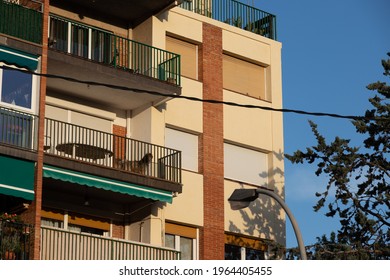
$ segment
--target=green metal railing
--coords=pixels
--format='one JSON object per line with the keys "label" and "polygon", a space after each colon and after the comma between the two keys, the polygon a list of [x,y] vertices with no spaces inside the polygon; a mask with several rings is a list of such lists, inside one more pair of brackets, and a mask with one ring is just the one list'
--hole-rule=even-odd
{"label": "green metal railing", "polygon": [[134,73],[147,76],[179,85],[181,81],[180,68],[180,56],[176,54],[125,38],[116,35],[108,31],[74,22],[64,18],[52,15],[50,17],[49,47],[64,52],[118,68]]}
{"label": "green metal railing", "polygon": [[67,230],[51,228],[41,226],[41,260],[180,260],[180,252],[172,249],[153,246],[149,244],[134,242],[126,240],[109,238],[95,235],[67,231]]}
{"label": "green metal railing", "polygon": [[193,0],[191,1],[185,1],[179,6],[182,8],[205,16],[249,31],[263,36],[272,39],[276,40],[276,16],[253,7],[234,0]]}
{"label": "green metal railing", "polygon": [[41,12],[33,9],[27,8],[18,4],[13,3],[9,1],[0,0],[0,33],[2,33],[38,44],[42,44],[42,30],[43,16]]}

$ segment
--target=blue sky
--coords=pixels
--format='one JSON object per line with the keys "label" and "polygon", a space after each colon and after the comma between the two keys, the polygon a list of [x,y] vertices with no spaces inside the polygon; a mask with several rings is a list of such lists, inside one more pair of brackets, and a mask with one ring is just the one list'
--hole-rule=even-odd
{"label": "blue sky", "polygon": [[[368,99],[371,93],[365,88],[368,84],[379,80],[386,81],[380,62],[390,50],[390,0],[329,0],[325,1],[307,0],[241,0],[260,9],[276,15],[278,41],[282,42],[283,96],[283,108],[306,110],[304,111],[335,113],[345,115],[362,115],[369,106]],[[316,201],[315,192],[324,190],[327,177],[318,177],[314,174],[315,166],[305,165],[293,165],[286,159],[285,170],[286,202],[297,220],[302,233],[305,245],[313,244],[318,236],[329,233],[338,228],[338,221],[324,216],[323,212],[314,212],[312,207]],[[326,117],[315,117],[285,113],[284,120],[285,153],[290,153],[316,144],[307,120],[312,120],[318,124],[320,132],[330,141],[336,136],[350,139],[359,146],[359,138],[349,120],[337,119]],[[296,247],[297,243],[291,225],[287,221],[287,247]]]}

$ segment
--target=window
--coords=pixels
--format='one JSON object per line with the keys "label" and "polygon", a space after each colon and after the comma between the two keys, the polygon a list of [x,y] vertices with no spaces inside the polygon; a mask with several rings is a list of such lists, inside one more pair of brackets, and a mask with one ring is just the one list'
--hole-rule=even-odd
{"label": "window", "polygon": [[2,69],[1,82],[1,102],[16,106],[21,107],[32,110],[32,74],[21,72],[14,70],[6,69]]}
{"label": "window", "polygon": [[195,44],[171,37],[167,37],[166,42],[166,49],[171,52],[179,54],[181,57],[181,74],[186,77],[194,79],[198,79],[198,70],[197,65],[198,55],[197,57],[198,48]]}
{"label": "window", "polygon": [[30,54],[9,48],[4,46],[0,46],[0,64],[9,67],[0,69],[0,142],[29,149],[34,148],[34,141],[37,125],[35,113],[37,109],[36,107],[37,91],[37,84],[38,78],[30,73],[18,71],[28,69],[35,71],[38,65],[38,57]]}
{"label": "window", "polygon": [[224,173],[226,178],[238,181],[252,184],[260,186],[266,186],[268,182],[268,154],[266,153],[250,149],[231,144],[225,143],[224,146]]}
{"label": "window", "polygon": [[186,226],[170,223],[166,223],[165,234],[165,247],[171,248],[177,250],[181,252],[181,260],[190,260],[197,259],[197,253],[196,255],[197,247],[196,238],[197,234],[197,230],[194,228]]}
{"label": "window", "polygon": [[73,232],[94,234],[99,235],[105,236],[109,236],[110,227],[110,223],[106,220],[102,220],[92,217],[79,214],[70,214],[66,212],[64,213],[60,211],[48,210],[42,210],[42,214],[41,225],[46,226],[58,228],[66,229]]}
{"label": "window", "polygon": [[50,18],[50,26],[49,47],[57,50],[93,60],[99,62],[110,63],[113,61],[112,44],[112,33],[86,26],[85,25],[68,22],[63,19],[52,16]]}
{"label": "window", "polygon": [[265,254],[267,247],[262,240],[250,237],[240,235],[230,234],[225,234],[225,241],[226,239],[225,248],[225,260],[265,260]]}
{"label": "window", "polygon": [[261,250],[256,250],[256,249],[238,246],[237,245],[225,244],[225,260],[264,260],[265,258],[265,252]]}
{"label": "window", "polygon": [[257,98],[262,99],[266,99],[266,68],[260,65],[256,64],[231,56],[224,54],[223,57],[223,84],[224,88],[230,90],[251,96]]}
{"label": "window", "polygon": [[182,152],[182,168],[185,169],[197,172],[198,170],[198,136],[194,134],[185,132],[178,130],[170,128],[166,128],[165,133],[165,146],[171,148],[178,150]]}
{"label": "window", "polygon": [[36,71],[38,66],[38,57],[34,55],[24,52],[3,46],[0,46],[0,65],[5,67],[0,69],[0,105],[5,105],[5,107],[10,107],[14,109],[36,113],[37,108],[36,107],[36,103],[38,87],[38,77],[28,72],[22,72],[25,70]]}

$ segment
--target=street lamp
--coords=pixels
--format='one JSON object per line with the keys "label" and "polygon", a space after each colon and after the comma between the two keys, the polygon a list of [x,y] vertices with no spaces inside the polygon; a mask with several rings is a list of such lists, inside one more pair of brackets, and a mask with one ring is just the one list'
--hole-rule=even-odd
{"label": "street lamp", "polygon": [[228,200],[230,204],[232,210],[239,210],[245,208],[249,206],[251,202],[258,198],[260,194],[263,194],[271,197],[277,201],[281,206],[284,210],[289,218],[293,227],[295,233],[299,248],[302,261],[307,259],[305,248],[300,230],[296,221],[292,213],[281,197],[272,191],[264,188],[258,188],[256,189],[235,189],[231,196],[230,196]]}

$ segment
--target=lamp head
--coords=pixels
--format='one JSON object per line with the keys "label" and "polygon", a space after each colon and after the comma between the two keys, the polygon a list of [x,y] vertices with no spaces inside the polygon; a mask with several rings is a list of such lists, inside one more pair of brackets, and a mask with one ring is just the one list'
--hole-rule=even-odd
{"label": "lamp head", "polygon": [[239,210],[245,208],[249,206],[251,202],[258,198],[258,193],[257,195],[256,189],[235,189],[232,194],[228,199],[230,206],[232,210]]}

